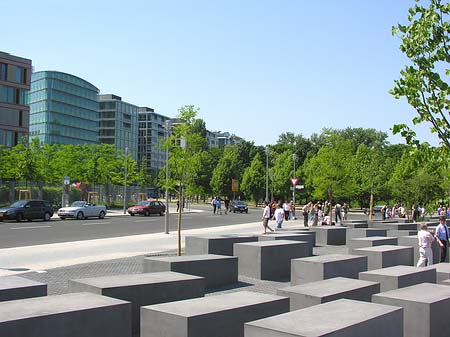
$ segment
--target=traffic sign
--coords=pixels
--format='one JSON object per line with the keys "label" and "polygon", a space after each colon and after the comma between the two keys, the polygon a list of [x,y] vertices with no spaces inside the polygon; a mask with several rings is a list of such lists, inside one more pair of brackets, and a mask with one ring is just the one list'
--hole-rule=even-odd
{"label": "traffic sign", "polygon": [[304,185],[296,185],[296,189],[304,189]]}
{"label": "traffic sign", "polygon": [[292,186],[296,186],[297,182],[298,182],[299,178],[290,178],[290,180],[292,184]]}
{"label": "traffic sign", "polygon": [[68,177],[64,177],[63,181],[64,185],[69,185],[70,183],[70,178]]}
{"label": "traffic sign", "polygon": [[232,179],[232,192],[238,192],[239,190],[239,181],[235,179]]}

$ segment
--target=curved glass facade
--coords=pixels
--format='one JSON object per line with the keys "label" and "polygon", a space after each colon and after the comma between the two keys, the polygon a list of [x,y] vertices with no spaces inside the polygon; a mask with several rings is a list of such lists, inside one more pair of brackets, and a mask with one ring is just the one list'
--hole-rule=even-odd
{"label": "curved glass facade", "polygon": [[98,143],[98,111],[99,105],[97,95],[99,91],[96,87],[84,80],[75,76],[61,72],[51,71],[36,72],[32,74],[31,85],[31,89],[27,97],[28,104],[30,105],[30,140],[37,137],[41,143],[54,144],[94,144]]}

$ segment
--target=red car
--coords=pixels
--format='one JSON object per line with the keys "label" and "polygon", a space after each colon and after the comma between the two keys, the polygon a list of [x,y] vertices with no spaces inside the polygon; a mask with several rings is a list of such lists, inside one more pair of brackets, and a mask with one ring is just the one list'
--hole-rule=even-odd
{"label": "red car", "polygon": [[151,214],[158,214],[161,216],[165,213],[166,209],[165,205],[159,201],[141,201],[136,205],[128,208],[128,213],[132,216],[137,215],[141,215],[148,216]]}

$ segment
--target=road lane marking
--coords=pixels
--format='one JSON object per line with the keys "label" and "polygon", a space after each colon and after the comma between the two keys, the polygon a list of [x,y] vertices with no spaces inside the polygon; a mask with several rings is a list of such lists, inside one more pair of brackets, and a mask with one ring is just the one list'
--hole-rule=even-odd
{"label": "road lane marking", "polygon": [[86,223],[80,224],[83,226],[99,225],[104,224],[111,224],[111,222],[98,222],[94,223]]}
{"label": "road lane marking", "polygon": [[160,220],[158,219],[146,219],[142,220],[135,220],[132,222],[152,222]]}
{"label": "road lane marking", "polygon": [[9,228],[13,230],[18,229],[28,229],[43,228],[49,228],[52,226],[48,225],[44,225],[40,226],[36,226],[22,227],[17,227]]}

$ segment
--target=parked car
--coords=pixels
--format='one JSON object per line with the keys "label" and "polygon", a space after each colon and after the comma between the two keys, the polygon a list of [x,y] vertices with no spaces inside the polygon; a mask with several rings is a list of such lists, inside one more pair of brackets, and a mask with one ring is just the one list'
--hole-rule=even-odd
{"label": "parked car", "polygon": [[242,212],[248,213],[248,206],[245,202],[237,200],[233,201],[231,201],[229,205],[229,211],[234,213],[239,212],[244,213]]}
{"label": "parked car", "polygon": [[54,210],[50,202],[42,200],[19,200],[14,203],[8,207],[0,210],[0,221],[5,220],[15,220],[19,222],[26,219],[26,220],[30,221],[34,219],[41,219],[45,221],[49,221],[53,215]]}
{"label": "parked car", "polygon": [[68,207],[64,207],[59,209],[57,213],[59,217],[63,220],[67,218],[75,218],[79,220],[86,219],[89,217],[97,217],[102,220],[106,215],[107,211],[105,206],[92,204],[85,201],[75,201]]}
{"label": "parked car", "polygon": [[140,202],[136,205],[128,208],[128,213],[132,216],[137,215],[141,215],[148,216],[151,214],[158,214],[161,216],[165,213],[166,209],[166,206],[161,202],[156,200],[154,201],[142,201]]}

